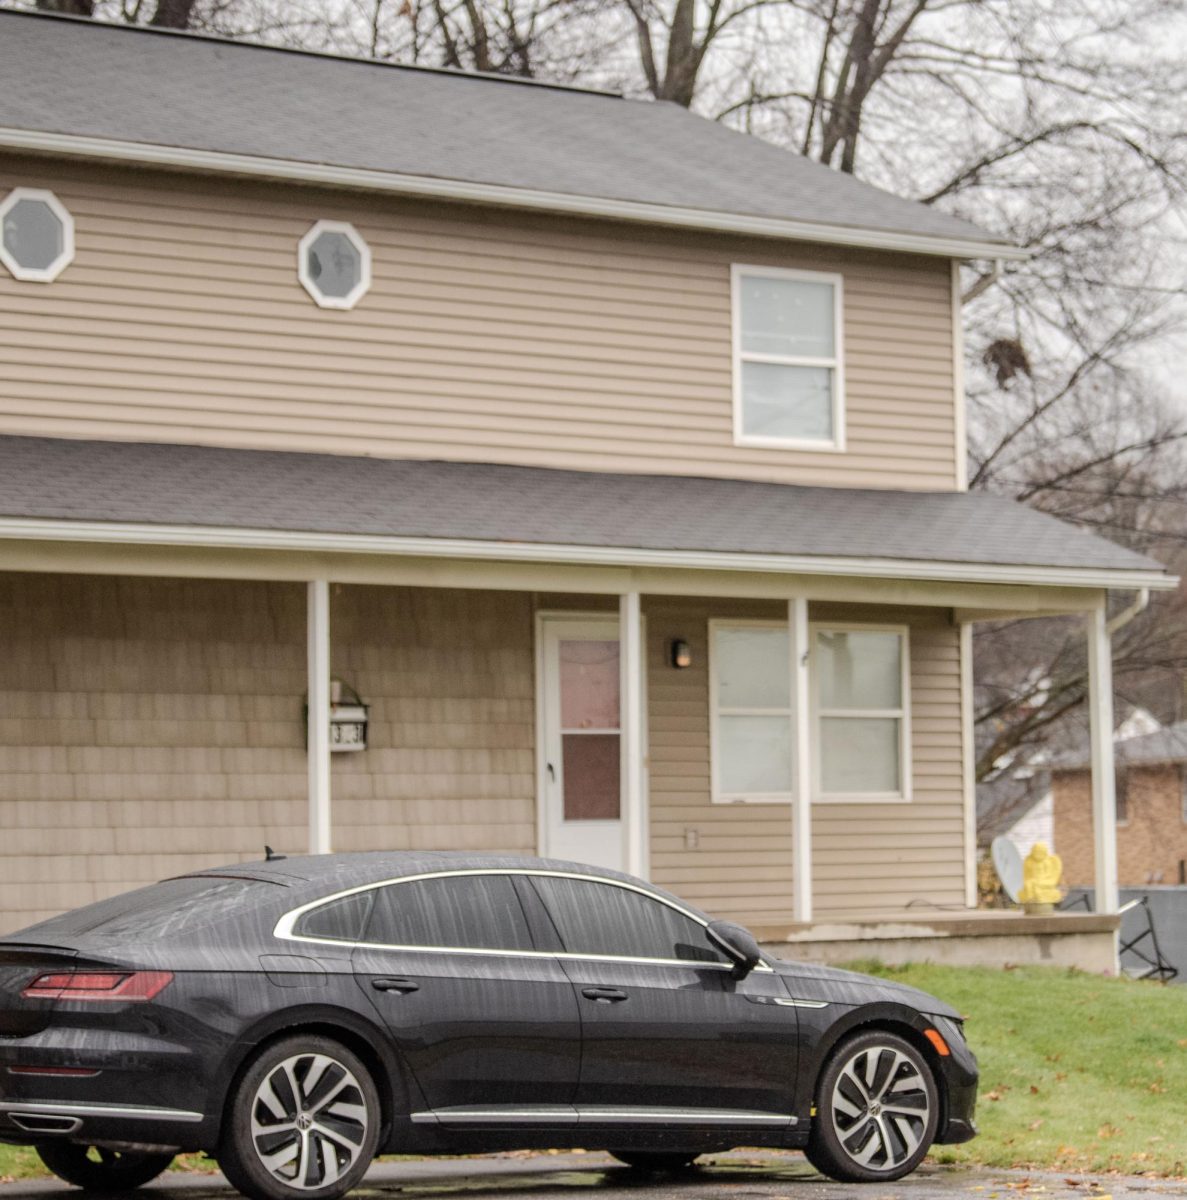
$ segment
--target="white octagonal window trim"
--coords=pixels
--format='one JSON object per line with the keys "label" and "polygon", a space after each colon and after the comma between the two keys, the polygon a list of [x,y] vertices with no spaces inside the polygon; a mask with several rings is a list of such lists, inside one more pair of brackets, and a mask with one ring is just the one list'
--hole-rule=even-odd
{"label": "white octagonal window trim", "polygon": [[0,203],[0,261],[17,280],[36,282],[52,282],[70,264],[75,254],[74,223],[71,214],[50,190],[19,187],[12,190]]}
{"label": "white octagonal window trim", "polygon": [[298,247],[298,276],[300,283],[320,307],[336,309],[352,309],[371,287],[371,253],[368,245],[351,223],[319,219],[302,238]]}

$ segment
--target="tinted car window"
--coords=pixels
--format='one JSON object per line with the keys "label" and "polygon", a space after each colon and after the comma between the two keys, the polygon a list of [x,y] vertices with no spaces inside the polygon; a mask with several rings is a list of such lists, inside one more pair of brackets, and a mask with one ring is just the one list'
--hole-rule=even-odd
{"label": "tinted car window", "polygon": [[354,942],[362,939],[375,896],[374,891],[366,891],[331,901],[306,913],[297,921],[294,931],[295,935]]}
{"label": "tinted car window", "polygon": [[150,940],[195,930],[252,907],[256,900],[281,894],[277,885],[250,879],[202,876],[168,880],[65,913],[33,927],[42,935],[96,934],[107,937],[134,937],[139,940]]}
{"label": "tinted car window", "polygon": [[547,905],[565,948],[569,953],[716,962],[725,960],[709,946],[702,926],[663,903],[636,892],[609,884],[556,877],[538,876],[532,880]]}
{"label": "tinted car window", "polygon": [[378,890],[365,940],[370,943],[412,946],[512,950],[534,949],[523,912],[510,877],[496,875],[435,878],[390,885]]}

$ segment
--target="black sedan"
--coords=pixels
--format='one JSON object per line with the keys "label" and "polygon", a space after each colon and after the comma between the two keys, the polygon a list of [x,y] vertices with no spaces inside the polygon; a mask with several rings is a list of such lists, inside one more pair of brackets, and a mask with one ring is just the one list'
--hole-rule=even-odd
{"label": "black sedan", "polygon": [[933,1143],[970,1139],[977,1072],[956,1011],[920,991],[848,972],[769,959],[744,928],[708,917],[660,889],[616,872],[534,859],[378,853],[283,859],[232,866],[177,878],[51,919],[0,941],[0,1141],[32,1145],[59,1177],[94,1191],[119,1191],[152,1180],[181,1150],[210,1152],[239,1191],[258,1200],[330,1200],[356,1186],[376,1153],[459,1153],[557,1147],[604,1149],[638,1169],[673,1169],[735,1145],[803,1148],[815,1167],[840,1180],[885,1182],[911,1172]]}

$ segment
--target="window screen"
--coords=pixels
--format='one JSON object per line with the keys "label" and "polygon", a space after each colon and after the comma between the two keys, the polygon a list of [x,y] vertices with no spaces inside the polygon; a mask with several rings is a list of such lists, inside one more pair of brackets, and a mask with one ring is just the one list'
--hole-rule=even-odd
{"label": "window screen", "polygon": [[609,884],[557,877],[539,876],[531,879],[547,905],[566,951],[570,953],[692,961],[723,962],[723,958],[709,946],[703,927],[665,904],[636,892]]}
{"label": "window screen", "polygon": [[436,877],[379,888],[365,941],[388,945],[505,950],[533,950],[533,946],[522,909],[510,878],[502,875]]}
{"label": "window screen", "polygon": [[373,889],[334,900],[304,914],[298,921],[294,930],[295,935],[352,942],[360,940],[363,936],[375,895]]}

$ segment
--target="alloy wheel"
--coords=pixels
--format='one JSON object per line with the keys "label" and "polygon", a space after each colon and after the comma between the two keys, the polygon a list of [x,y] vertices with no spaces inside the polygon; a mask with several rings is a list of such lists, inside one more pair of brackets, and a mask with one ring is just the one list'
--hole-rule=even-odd
{"label": "alloy wheel", "polygon": [[251,1141],[261,1164],[274,1178],[292,1188],[312,1191],[333,1185],[358,1161],[368,1134],[368,1115],[362,1088],[354,1074],[339,1061],[323,1053],[304,1053],[285,1058],[263,1078],[253,1097],[251,1113]]}
{"label": "alloy wheel", "polygon": [[905,1163],[918,1149],[928,1127],[931,1105],[928,1088],[917,1065],[898,1048],[887,1045],[864,1046],[844,1064],[835,1082],[831,1099],[833,1129],[842,1148],[855,1164],[873,1171],[890,1171]]}

